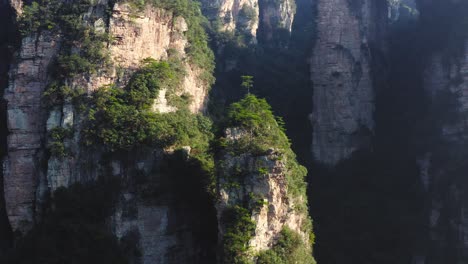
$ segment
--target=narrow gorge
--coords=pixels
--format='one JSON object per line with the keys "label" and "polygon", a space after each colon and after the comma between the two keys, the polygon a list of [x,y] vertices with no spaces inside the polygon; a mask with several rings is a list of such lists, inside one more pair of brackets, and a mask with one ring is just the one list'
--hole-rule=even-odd
{"label": "narrow gorge", "polygon": [[58,264],[67,263],[158,264],[209,263],[240,264],[342,264],[346,263],[411,264],[468,264],[468,230],[466,164],[468,89],[468,3],[464,0],[39,0],[0,0],[0,161],[0,264]]}

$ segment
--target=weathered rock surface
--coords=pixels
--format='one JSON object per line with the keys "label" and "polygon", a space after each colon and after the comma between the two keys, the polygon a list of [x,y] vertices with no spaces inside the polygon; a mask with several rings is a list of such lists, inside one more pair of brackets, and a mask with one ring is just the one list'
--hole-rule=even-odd
{"label": "weathered rock surface", "polygon": [[8,103],[7,112],[9,134],[8,139],[8,155],[4,162],[4,186],[7,211],[13,229],[23,232],[31,228],[33,223],[35,196],[37,184],[41,171],[40,167],[42,146],[41,142],[44,134],[46,116],[41,104],[42,93],[47,83],[48,74],[47,69],[59,48],[58,36],[45,33],[37,35],[32,35],[23,39],[21,50],[16,60],[16,64],[10,73],[10,83],[5,92],[4,98]]}
{"label": "weathered rock surface", "polygon": [[[60,35],[53,35],[44,31],[39,35],[24,37],[16,63],[10,74],[10,84],[5,93],[5,99],[8,104],[8,128],[10,132],[8,139],[8,155],[4,161],[5,181],[5,194],[8,215],[13,229],[23,232],[31,228],[34,221],[34,211],[41,206],[43,199],[49,191],[53,191],[60,187],[66,187],[77,182],[85,182],[97,178],[99,167],[91,168],[100,158],[100,153],[88,153],[82,149],[81,140],[79,133],[83,119],[70,102],[47,112],[41,104],[42,93],[48,84],[48,66],[59,51]],[[150,57],[158,60],[168,58],[168,52],[177,52],[182,58],[186,58],[185,48],[188,44],[185,35],[188,27],[183,17],[175,17],[172,12],[147,6],[141,12],[133,10],[127,4],[115,4],[108,26],[104,23],[107,1],[100,1],[83,16],[85,22],[94,26],[97,31],[109,31],[116,39],[108,44],[112,64],[111,68],[89,76],[78,76],[69,82],[72,87],[84,87],[89,93],[104,85],[116,82],[120,86],[124,86],[133,72],[137,69],[142,60]],[[179,93],[188,93],[194,99],[189,107],[192,112],[197,113],[205,109],[208,89],[207,84],[200,80],[201,70],[189,64],[187,59],[185,63],[186,75]],[[63,141],[68,154],[64,157],[51,157],[45,168],[42,154],[45,150],[46,133],[57,127],[74,130],[73,136]],[[167,112],[174,111],[163,98],[159,98],[155,104],[155,111]]]}
{"label": "weathered rock surface", "polygon": [[[127,83],[130,77],[139,67],[144,59],[151,58],[158,60],[167,58],[169,52],[177,52],[179,56],[186,57],[185,49],[187,45],[187,40],[184,35],[188,27],[183,17],[175,17],[172,12],[147,6],[140,12],[126,4],[115,4],[108,29],[115,40],[109,44],[109,49],[112,65],[111,69],[99,74],[88,77],[83,76],[74,79],[73,85],[77,87],[87,87],[88,94],[106,84],[117,83],[121,88]],[[70,144],[72,153],[75,153],[75,157],[66,157],[59,163],[52,160],[51,168],[48,174],[48,178],[55,182],[67,183],[71,184],[77,181],[83,180],[83,174],[90,174],[82,172],[80,168],[83,164],[76,161],[81,149],[79,136],[75,136]],[[189,108],[195,113],[203,111],[206,105],[208,86],[199,79],[200,70],[185,61],[186,75],[179,93],[188,93],[193,99]],[[168,105],[165,96],[163,90],[153,106],[153,111],[166,113],[176,111],[174,107]],[[67,125],[63,125],[67,115],[72,117],[75,110],[64,107],[62,111],[63,118],[61,127],[74,126],[74,131],[79,131],[80,124],[79,115],[75,123],[69,116]],[[96,26],[101,19],[95,17],[87,21]],[[53,185],[48,184],[54,190]]]}
{"label": "weathered rock surface", "polygon": [[426,166],[421,166],[421,174],[427,187],[428,206],[427,213],[429,228],[429,235],[431,248],[426,251],[426,259],[436,261],[431,263],[443,263],[447,253],[452,257],[451,261],[460,261],[468,257],[468,221],[467,186],[464,177],[466,173],[466,159],[468,155],[466,148],[468,140],[468,42],[466,39],[463,47],[456,56],[450,56],[443,52],[436,52],[428,64],[425,74],[425,88],[430,100],[434,138],[426,155]]}
{"label": "weathered rock surface", "polygon": [[282,30],[290,33],[292,31],[292,27],[296,13],[296,7],[295,0],[272,1],[268,0],[260,0],[260,17],[261,29],[264,37],[263,41],[267,43],[276,35]]}
{"label": "weathered rock surface", "polygon": [[[306,197],[301,197],[301,199],[294,199],[288,191],[288,185],[286,179],[286,174],[290,173],[285,166],[286,161],[281,158],[282,154],[278,151],[271,149],[268,154],[261,156],[256,156],[250,153],[246,153],[234,156],[227,153],[223,156],[221,163],[223,165],[218,177],[218,191],[219,199],[216,207],[218,215],[220,241],[225,233],[225,228],[222,220],[222,216],[226,209],[238,205],[242,206],[246,204],[246,201],[255,203],[254,199],[261,199],[262,203],[258,210],[253,210],[252,215],[252,220],[256,223],[255,233],[249,242],[252,252],[259,252],[264,250],[271,249],[274,245],[281,231],[284,227],[288,227],[302,236],[307,245],[309,242],[309,231],[306,227],[310,222],[307,214],[307,210],[303,211],[297,209],[306,204]],[[226,139],[229,141],[235,141],[246,135],[245,131],[235,128],[226,129]],[[240,177],[237,187],[233,187],[232,183],[236,174],[243,174]]]}
{"label": "weathered rock surface", "polygon": [[[138,69],[144,59],[151,58],[158,60],[167,59],[170,52],[176,53],[184,59],[188,56],[185,51],[188,43],[184,33],[188,30],[188,26],[184,18],[175,16],[172,12],[165,10],[152,7],[148,5],[141,11],[134,8],[127,4],[115,4],[109,23],[108,31],[115,39],[108,44],[108,48],[112,63],[112,68],[95,76],[91,76],[90,79],[84,77],[75,79],[75,85],[85,87],[90,92],[110,83],[116,83],[120,86],[124,86],[127,82],[132,74]],[[200,80],[201,70],[185,62],[186,74],[180,93],[189,93],[194,99],[189,107],[194,113],[204,111],[206,104],[207,93],[209,88],[206,83]],[[97,17],[90,21],[98,31],[102,24],[103,18]]]}
{"label": "weathered rock surface", "polygon": [[[202,0],[203,4],[210,14],[211,18],[219,19],[222,29],[226,31],[233,31],[238,30],[242,32],[248,32],[252,36],[256,37],[259,24],[259,5],[258,0],[214,0],[216,1],[208,0]],[[250,12],[249,16],[245,16],[244,10]]]}
{"label": "weathered rock surface", "polygon": [[376,84],[374,80],[372,65],[377,56],[383,52],[386,26],[387,10],[386,1],[374,1],[318,0],[317,5],[317,16],[316,20],[318,35],[311,62],[311,71],[314,88],[313,109],[311,117],[314,132],[312,150],[314,158],[318,161],[329,165],[333,165],[346,158],[359,149],[368,148],[374,128],[373,116]]}

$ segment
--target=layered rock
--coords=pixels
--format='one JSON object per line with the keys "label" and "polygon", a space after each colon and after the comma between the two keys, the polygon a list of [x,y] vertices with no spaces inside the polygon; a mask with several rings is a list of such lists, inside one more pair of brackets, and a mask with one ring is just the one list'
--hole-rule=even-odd
{"label": "layered rock", "polygon": [[7,108],[8,128],[10,133],[8,137],[8,153],[4,163],[4,187],[7,212],[13,229],[23,232],[31,228],[34,221],[34,207],[37,184],[42,172],[41,167],[41,159],[42,145],[46,115],[41,106],[42,93],[48,82],[48,75],[47,70],[58,50],[60,45],[59,38],[53,34],[43,33],[34,34],[23,39],[20,51],[16,60],[16,64],[10,73],[10,83],[5,92],[4,98],[8,103]]}
{"label": "layered rock", "polygon": [[374,64],[383,52],[385,36],[387,12],[386,1],[376,1],[318,0],[317,5],[317,39],[311,62],[311,71],[314,88],[313,111],[311,118],[314,132],[312,150],[314,156],[317,161],[330,165],[334,165],[340,161],[349,157],[353,152],[370,147],[370,141],[374,128],[374,122],[373,118],[376,83],[375,73],[373,69]]}

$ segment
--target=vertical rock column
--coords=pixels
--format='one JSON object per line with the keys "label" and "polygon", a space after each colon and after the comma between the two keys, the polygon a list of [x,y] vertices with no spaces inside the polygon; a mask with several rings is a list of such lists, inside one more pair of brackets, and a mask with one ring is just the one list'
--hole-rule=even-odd
{"label": "vertical rock column", "polygon": [[314,130],[312,151],[316,160],[329,165],[333,165],[344,159],[348,158],[353,152],[370,146],[370,138],[373,134],[374,126],[373,114],[374,110],[375,88],[372,69],[373,55],[383,49],[382,41],[385,33],[387,8],[385,1],[317,0],[317,40],[311,61],[311,73],[314,86],[313,111],[311,118]]}
{"label": "vertical rock column", "polygon": [[11,224],[14,231],[25,232],[31,227],[34,221],[35,194],[40,172],[39,166],[40,160],[38,155],[45,130],[45,113],[41,106],[42,93],[47,83],[47,69],[58,49],[58,44],[55,37],[46,33],[34,34],[23,39],[21,48],[16,60],[16,65],[10,72],[10,81],[4,97],[7,102],[7,123],[9,131],[8,142],[8,154],[4,161],[4,187],[7,213]]}

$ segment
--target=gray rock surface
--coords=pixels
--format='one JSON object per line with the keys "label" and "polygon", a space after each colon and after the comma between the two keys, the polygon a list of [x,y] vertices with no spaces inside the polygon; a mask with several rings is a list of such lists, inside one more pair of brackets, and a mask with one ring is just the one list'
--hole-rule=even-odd
{"label": "gray rock surface", "polygon": [[373,78],[372,64],[375,53],[382,53],[385,47],[382,43],[385,39],[387,7],[385,2],[377,1],[317,0],[317,39],[311,62],[311,72],[314,89],[313,110],[311,117],[314,132],[312,150],[315,159],[325,164],[333,165],[346,158],[359,149],[368,148],[374,128],[373,116],[375,105],[375,93],[376,85]]}
{"label": "gray rock surface", "polygon": [[427,259],[439,259],[445,254],[449,253],[458,260],[462,260],[468,256],[468,205],[465,201],[468,197],[467,187],[465,183],[468,139],[468,40],[465,40],[463,49],[451,56],[443,51],[434,53],[426,68],[424,87],[430,99],[431,117],[435,137],[430,143],[430,147],[426,156],[426,166],[421,166],[422,176],[426,178],[425,183],[428,202],[427,214],[429,225],[430,247],[427,251]]}
{"label": "gray rock surface", "polygon": [[45,126],[47,116],[41,105],[42,92],[47,84],[48,77],[47,68],[58,51],[59,45],[58,41],[59,37],[44,32],[39,35],[31,35],[23,39],[21,51],[16,59],[16,63],[10,73],[10,83],[5,92],[4,98],[8,103],[8,128],[10,132],[8,139],[8,154],[4,162],[4,183],[5,197],[8,216],[13,229],[23,232],[31,228],[33,221],[36,186],[41,173],[40,164],[40,153],[43,152],[41,142],[44,138]]}

